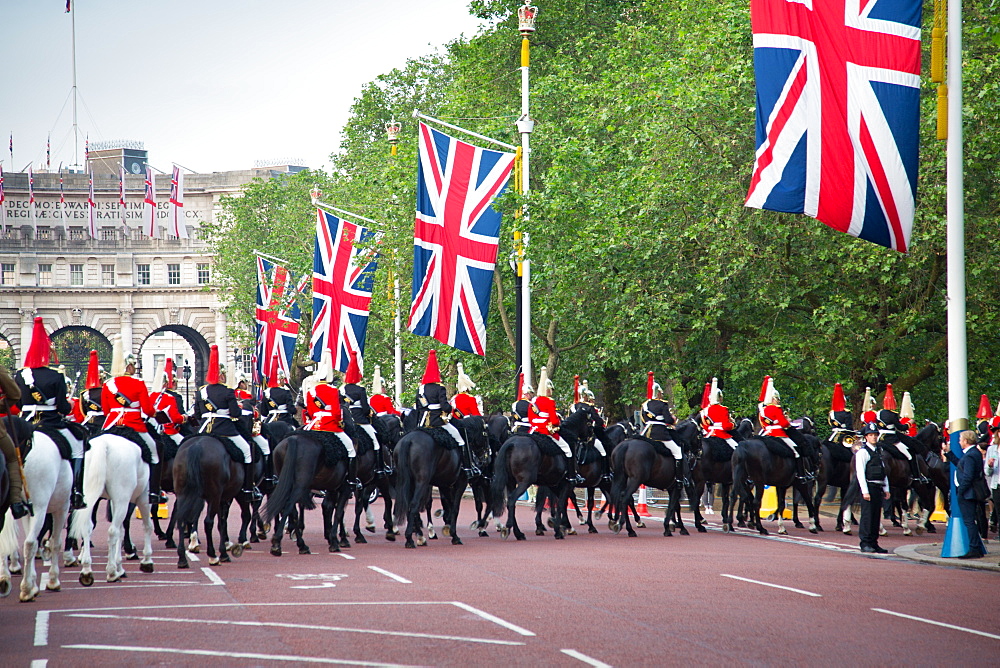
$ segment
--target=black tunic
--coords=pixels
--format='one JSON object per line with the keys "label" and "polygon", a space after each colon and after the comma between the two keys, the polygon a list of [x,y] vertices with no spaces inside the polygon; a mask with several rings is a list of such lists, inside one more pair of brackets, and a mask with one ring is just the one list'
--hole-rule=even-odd
{"label": "black tunic", "polygon": [[444,386],[438,383],[429,383],[420,386],[417,395],[417,407],[420,412],[420,427],[441,427],[446,424],[445,415],[450,415],[452,409],[447,396],[447,392]]}
{"label": "black tunic", "polygon": [[356,424],[371,424],[371,415],[372,411],[368,401],[368,397],[365,389],[357,384],[350,383],[344,385],[341,389],[342,396],[346,398],[353,419]]}
{"label": "black tunic", "polygon": [[54,428],[60,428],[64,426],[64,416],[71,414],[72,408],[67,398],[67,388],[64,375],[56,370],[46,367],[42,367],[30,370],[34,381],[29,385],[25,378],[27,370],[23,368],[17,372],[15,379],[22,394],[19,406],[24,410],[31,410],[24,408],[36,405],[45,405],[54,406],[55,410],[40,411],[36,412],[32,421],[38,425]]}
{"label": "black tunic", "polygon": [[235,424],[242,416],[242,410],[233,389],[221,384],[211,384],[202,387],[198,392],[194,410],[195,417],[201,419],[205,413],[213,413],[230,416],[228,417],[208,417],[204,418],[207,422],[202,425],[201,432],[229,437],[238,436],[240,432]]}

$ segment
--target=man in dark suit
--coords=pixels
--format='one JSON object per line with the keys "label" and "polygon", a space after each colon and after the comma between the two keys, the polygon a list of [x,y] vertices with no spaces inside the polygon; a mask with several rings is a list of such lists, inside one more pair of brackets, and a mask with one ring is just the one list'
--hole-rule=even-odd
{"label": "man in dark suit", "polygon": [[972,489],[974,481],[985,477],[983,453],[979,446],[977,432],[968,429],[960,434],[960,443],[964,453],[957,463],[957,498],[970,543],[969,553],[959,558],[978,558],[986,555],[986,550],[980,535],[977,519],[981,511],[980,507],[984,502],[976,500]]}

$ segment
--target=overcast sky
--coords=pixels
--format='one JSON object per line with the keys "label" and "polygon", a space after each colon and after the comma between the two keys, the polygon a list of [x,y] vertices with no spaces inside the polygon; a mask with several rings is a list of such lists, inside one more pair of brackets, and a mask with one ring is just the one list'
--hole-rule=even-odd
{"label": "overcast sky", "polygon": [[[323,167],[336,147],[351,104],[363,84],[464,34],[471,38],[482,23],[468,13],[467,0],[75,0],[79,139],[78,155],[82,163],[84,136],[91,140],[132,139],[144,142],[151,165],[167,171],[173,162],[200,173],[249,168],[257,160],[296,156],[313,168]],[[6,171],[21,171],[28,162],[44,167],[47,135],[51,134],[52,168],[73,162],[71,20],[63,0],[0,0],[0,138],[0,159]],[[12,170],[7,138],[13,133],[14,165]]]}

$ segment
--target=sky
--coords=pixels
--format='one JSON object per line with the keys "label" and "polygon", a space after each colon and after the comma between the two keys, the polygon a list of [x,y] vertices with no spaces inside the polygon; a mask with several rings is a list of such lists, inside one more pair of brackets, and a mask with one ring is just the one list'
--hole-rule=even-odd
{"label": "sky", "polygon": [[[310,168],[323,168],[337,146],[352,103],[364,84],[459,37],[473,37],[483,24],[469,13],[465,0],[72,0],[75,14],[79,136],[78,159],[83,163],[84,141],[127,139],[144,142],[152,166],[167,171],[173,162],[198,173],[249,168],[258,160],[299,158]],[[51,167],[73,163],[71,14],[65,13],[65,0],[0,0],[0,63],[0,160],[5,171],[23,171],[27,164],[45,165],[47,137],[51,135]],[[13,134],[13,169],[7,142]]]}

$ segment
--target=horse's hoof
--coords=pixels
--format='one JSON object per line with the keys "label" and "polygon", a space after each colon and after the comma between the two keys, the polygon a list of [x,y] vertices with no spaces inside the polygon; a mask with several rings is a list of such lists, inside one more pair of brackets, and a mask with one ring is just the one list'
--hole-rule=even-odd
{"label": "horse's hoof", "polygon": [[848,528],[843,530],[843,534],[846,535],[852,535],[852,532],[850,528]]}
{"label": "horse's hoof", "polygon": [[416,547],[415,543],[411,540],[407,540],[404,547],[408,549],[415,549]]}
{"label": "horse's hoof", "polygon": [[351,544],[349,540],[345,537],[346,538],[340,538],[338,543],[341,548],[350,548]]}
{"label": "horse's hoof", "polygon": [[517,533],[516,532],[515,537],[517,541],[526,541],[526,536],[522,533]]}
{"label": "horse's hoof", "polygon": [[478,533],[479,538],[480,537],[489,537],[489,535],[488,531],[484,530],[480,530]]}
{"label": "horse's hoof", "polygon": [[594,519],[599,521],[603,516],[603,512],[599,511],[596,511],[594,515]]}
{"label": "horse's hoof", "polygon": [[452,539],[451,543],[454,545],[461,545],[463,544],[461,540],[458,536],[453,536]]}
{"label": "horse's hoof", "polygon": [[125,559],[131,561],[138,560],[139,556],[137,552],[130,552],[125,554]]}
{"label": "horse's hoof", "polygon": [[387,532],[385,536],[386,540],[391,542],[395,542],[396,538],[395,534],[391,532]]}
{"label": "horse's hoof", "polygon": [[210,557],[208,561],[209,565],[212,566],[216,566],[220,564],[220,559],[217,557]]}
{"label": "horse's hoof", "polygon": [[271,555],[278,557],[282,556],[282,550],[280,546],[272,546],[269,551]]}
{"label": "horse's hoof", "polygon": [[549,517],[546,522],[547,526],[554,529],[556,525],[552,517]]}
{"label": "horse's hoof", "polygon": [[367,544],[367,540],[366,539],[362,534],[358,533],[359,534],[355,534],[355,543],[358,544]]}
{"label": "horse's hoof", "polygon": [[918,536],[923,534],[924,530],[924,528],[923,527],[918,525],[915,529],[915,531]]}
{"label": "horse's hoof", "polygon": [[618,523],[611,521],[609,521],[609,528],[612,532],[616,534],[620,533],[621,527]]}
{"label": "horse's hoof", "polygon": [[152,561],[147,563],[140,563],[140,571],[144,573],[154,573],[154,565]]}
{"label": "horse's hoof", "polygon": [[190,568],[189,563],[185,560],[179,560],[177,566],[178,569],[188,569]]}
{"label": "horse's hoof", "polygon": [[74,557],[70,559],[65,559],[63,565],[66,568],[68,568],[80,566],[80,560],[78,557]]}
{"label": "horse's hoof", "polygon": [[32,602],[37,595],[37,589],[34,593],[28,592],[29,593],[22,592],[20,595],[20,602]]}
{"label": "horse's hoof", "polygon": [[501,538],[506,539],[509,537],[510,533],[509,529],[505,527],[504,527],[500,529]]}
{"label": "horse's hoof", "polygon": [[729,533],[733,531],[733,529],[732,525],[727,523],[723,523],[722,528],[724,533]]}
{"label": "horse's hoof", "polygon": [[599,533],[598,532],[598,531],[595,527],[591,526],[589,526],[588,529],[588,533],[593,534]]}
{"label": "horse's hoof", "polygon": [[746,521],[741,520],[737,522],[737,527],[742,528],[746,528],[747,526],[745,522]]}
{"label": "horse's hoof", "polygon": [[788,533],[786,529],[783,528],[778,530],[777,534],[783,536],[788,535]]}
{"label": "horse's hoof", "polygon": [[[629,530],[627,533],[627,536],[632,538],[637,537],[637,533],[633,530]],[[671,534],[668,532],[663,535],[665,535],[669,536]]]}
{"label": "horse's hoof", "polygon": [[546,530],[544,528],[538,527],[540,528],[536,528],[535,533],[536,536],[542,536],[546,534]]}
{"label": "horse's hoof", "polygon": [[932,525],[931,525],[926,528],[927,533],[937,533],[937,528]]}
{"label": "horse's hoof", "polygon": [[220,563],[230,563],[233,561],[232,560],[228,552],[220,554],[220,560],[219,558]]}
{"label": "horse's hoof", "polygon": [[640,520],[641,521],[636,522],[635,524],[636,528],[646,528],[646,526],[644,522]]}
{"label": "horse's hoof", "polygon": [[418,537],[416,541],[417,545],[421,546],[425,546],[427,543],[427,538],[422,535],[418,536]]}
{"label": "horse's hoof", "polygon": [[336,544],[330,544],[327,550],[331,553],[338,553],[341,551],[339,546]]}
{"label": "horse's hoof", "polygon": [[0,598],[5,598],[11,593],[12,589],[12,585],[10,580],[6,579],[0,581]]}
{"label": "horse's hoof", "polygon": [[679,530],[680,535],[687,536],[689,535],[689,531],[685,527],[681,527]]}
{"label": "horse's hoof", "polygon": [[451,535],[451,530],[449,525],[445,525],[442,529],[442,534],[446,537],[450,537]]}
{"label": "horse's hoof", "polygon": [[908,536],[907,537],[912,535],[912,530],[908,529],[904,529],[903,534],[904,536]]}
{"label": "horse's hoof", "polygon": [[707,528],[702,525],[697,525],[696,528],[699,533],[707,533]]}
{"label": "horse's hoof", "polygon": [[[269,523],[264,523],[261,528],[262,529],[260,533],[265,534],[271,530],[271,524]],[[263,540],[263,535],[262,538]]]}
{"label": "horse's hoof", "polygon": [[255,536],[257,539],[261,540],[265,540],[269,537],[268,536],[267,532],[263,531],[258,531]]}
{"label": "horse's hoof", "polygon": [[760,535],[769,535],[769,533],[767,529],[762,528],[762,529],[759,530]]}
{"label": "horse's hoof", "polygon": [[298,552],[299,552],[300,555],[304,555],[311,554],[310,548],[306,546],[299,548]]}
{"label": "horse's hoof", "polygon": [[434,513],[434,518],[438,518],[442,517],[443,513],[443,510],[439,508]]}
{"label": "horse's hoof", "polygon": [[260,540],[256,534],[250,534],[248,541],[251,543],[258,543],[261,541]]}
{"label": "horse's hoof", "polygon": [[563,540],[565,539],[565,535],[561,532],[557,531],[554,535],[554,538],[558,540]]}
{"label": "horse's hoof", "polygon": [[824,532],[825,531],[819,523],[818,522],[815,526],[816,531],[820,532]]}
{"label": "horse's hoof", "polygon": [[897,520],[893,519],[891,522],[892,526],[897,528],[901,528],[902,524]]}
{"label": "horse's hoof", "polygon": [[802,529],[806,527],[800,522],[796,521],[797,522],[793,522],[793,526],[798,529]]}
{"label": "horse's hoof", "polygon": [[61,584],[57,583],[56,584],[48,583],[46,585],[46,589],[49,591],[57,592],[61,591]]}
{"label": "horse's hoof", "polygon": [[887,531],[883,528],[885,527],[880,527],[879,532],[879,536],[883,536],[887,535]]}
{"label": "horse's hoof", "polygon": [[118,582],[127,576],[122,572],[115,576],[109,576],[105,579],[109,583],[113,583]]}
{"label": "horse's hoof", "polygon": [[200,552],[200,544],[196,544],[192,546],[189,546],[187,551],[196,554]]}
{"label": "horse's hoof", "polygon": [[176,549],[177,547],[176,543],[172,540],[171,539],[167,539],[164,547],[167,549]]}
{"label": "horse's hoof", "polygon": [[812,526],[809,530],[810,533],[812,534],[816,534],[818,533],[817,528],[813,527]]}

